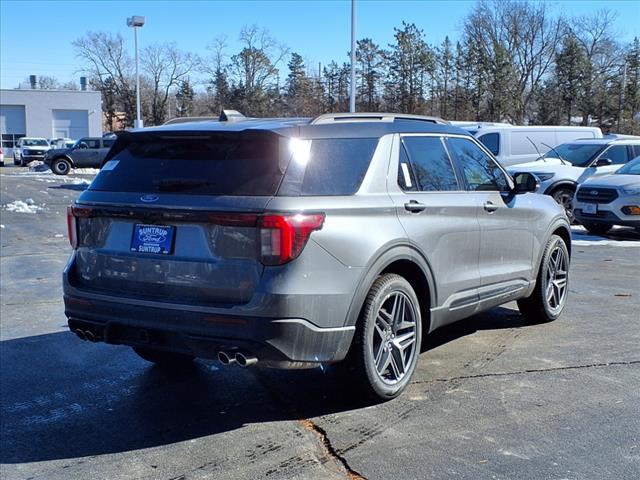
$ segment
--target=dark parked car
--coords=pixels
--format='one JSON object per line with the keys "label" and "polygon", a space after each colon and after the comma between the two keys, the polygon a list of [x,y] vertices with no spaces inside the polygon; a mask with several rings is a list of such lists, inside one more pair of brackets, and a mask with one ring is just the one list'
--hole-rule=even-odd
{"label": "dark parked car", "polygon": [[115,139],[108,139],[96,137],[87,137],[79,139],[71,148],[49,150],[45,156],[44,161],[56,175],[67,175],[72,168],[100,168],[104,159],[115,141]]}
{"label": "dark parked car", "polygon": [[331,114],[312,119],[258,119],[184,123],[121,133],[99,174],[68,211],[69,237],[74,250],[63,276],[65,310],[70,328],[83,340],[129,345],[144,359],[163,365],[189,364],[194,357],[217,358],[224,364],[303,368],[333,363],[367,394],[386,400],[405,389],[417,364],[423,333],[515,299],[524,316],[534,322],[554,321],[562,312],[567,298],[571,242],[569,224],[562,208],[551,197],[529,193],[537,188],[536,178],[527,172],[512,179],[480,143],[466,132],[433,118],[391,114]]}

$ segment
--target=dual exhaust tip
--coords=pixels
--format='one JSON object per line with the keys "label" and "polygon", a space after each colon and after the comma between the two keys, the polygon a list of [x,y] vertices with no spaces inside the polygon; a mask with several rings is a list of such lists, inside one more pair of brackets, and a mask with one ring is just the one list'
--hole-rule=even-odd
{"label": "dual exhaust tip", "polygon": [[224,365],[230,365],[235,363],[242,367],[248,367],[254,365],[258,362],[258,358],[248,353],[238,349],[231,349],[225,350],[223,349],[218,352],[218,360]]}
{"label": "dual exhaust tip", "polygon": [[92,342],[96,342],[99,340],[92,331],[88,330],[75,329],[74,332],[81,340],[84,340]]}
{"label": "dual exhaust tip", "polygon": [[[230,365],[235,363],[242,367],[248,367],[254,365],[258,362],[258,358],[237,348],[227,349],[228,350],[223,349],[218,352],[218,360],[224,365]],[[91,330],[75,329],[73,332],[82,340],[93,342],[97,342],[98,339]]]}

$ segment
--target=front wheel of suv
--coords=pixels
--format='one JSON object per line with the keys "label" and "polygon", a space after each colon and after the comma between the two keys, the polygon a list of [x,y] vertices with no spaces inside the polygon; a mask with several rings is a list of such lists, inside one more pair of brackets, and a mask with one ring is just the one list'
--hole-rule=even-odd
{"label": "front wheel of suv", "polygon": [[60,157],[59,159],[54,160],[51,166],[52,171],[57,175],[67,175],[71,169],[71,165],[69,161]]}
{"label": "front wheel of suv", "polygon": [[520,311],[530,323],[543,323],[553,321],[559,317],[565,306],[568,292],[569,270],[570,259],[568,249],[563,239],[557,235],[552,235],[545,249],[540,266],[535,289],[529,297],[521,299],[517,302]]}
{"label": "front wheel of suv", "polygon": [[407,386],[416,367],[419,358],[422,333],[422,327],[419,301],[410,283],[401,276],[394,274],[385,274],[376,279],[367,296],[359,319],[353,343],[345,364],[350,380],[359,385],[367,396],[379,400],[387,400],[397,397]]}
{"label": "front wheel of suv", "polygon": [[135,353],[146,361],[150,362],[162,367],[171,368],[184,368],[192,365],[194,357],[189,355],[165,351],[144,347],[132,347]]}
{"label": "front wheel of suv", "polygon": [[573,211],[573,200],[575,193],[574,189],[567,187],[559,187],[550,194],[558,204],[562,206],[565,210],[567,216],[571,224],[575,221],[575,217]]}

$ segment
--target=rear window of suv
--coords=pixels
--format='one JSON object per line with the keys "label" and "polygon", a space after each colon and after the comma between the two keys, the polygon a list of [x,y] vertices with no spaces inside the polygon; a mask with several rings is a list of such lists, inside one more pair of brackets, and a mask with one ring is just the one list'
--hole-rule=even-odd
{"label": "rear window of suv", "polygon": [[275,194],[283,175],[283,169],[279,162],[280,154],[280,137],[271,133],[261,132],[223,133],[222,134],[188,135],[183,134],[149,135],[136,138],[105,164],[91,185],[90,190],[109,191],[171,193],[206,195],[223,195],[270,196]]}

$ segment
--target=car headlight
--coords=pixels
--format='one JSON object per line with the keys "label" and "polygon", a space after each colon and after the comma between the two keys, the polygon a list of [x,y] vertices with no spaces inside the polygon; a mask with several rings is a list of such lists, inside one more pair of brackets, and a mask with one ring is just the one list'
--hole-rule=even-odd
{"label": "car headlight", "polygon": [[548,172],[532,172],[532,174],[536,176],[541,182],[546,181],[554,177],[556,173]]}
{"label": "car headlight", "polygon": [[640,195],[640,186],[635,186],[637,187],[632,187],[622,188],[621,191],[624,195]]}

